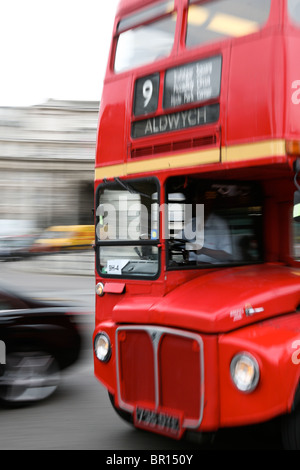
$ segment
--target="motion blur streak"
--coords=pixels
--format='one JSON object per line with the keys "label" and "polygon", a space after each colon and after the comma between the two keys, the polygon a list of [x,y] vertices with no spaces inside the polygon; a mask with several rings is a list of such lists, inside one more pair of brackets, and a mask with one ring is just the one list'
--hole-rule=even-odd
{"label": "motion blur streak", "polygon": [[[36,239],[40,239],[43,232],[53,226],[70,226],[69,235],[71,232],[71,226],[90,226],[94,224],[92,211],[93,205],[93,188],[95,145],[99,102],[59,101],[50,100],[43,104],[27,107],[0,107],[0,260],[16,260],[32,252],[31,247]],[[89,239],[88,243],[76,239],[76,243],[86,252],[87,257],[91,257],[91,247],[93,240]],[[75,241],[68,235],[70,245],[75,245]],[[66,242],[60,244],[62,248],[66,248]]]}

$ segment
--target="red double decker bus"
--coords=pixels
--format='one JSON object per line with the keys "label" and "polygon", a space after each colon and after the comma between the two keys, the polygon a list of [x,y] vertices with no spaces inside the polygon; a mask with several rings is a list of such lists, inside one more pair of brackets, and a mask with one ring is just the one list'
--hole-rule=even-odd
{"label": "red double decker bus", "polygon": [[298,174],[300,166],[300,63],[297,59],[300,42],[300,0],[121,0],[116,15],[100,110],[95,169],[96,258],[96,313],[94,337],[94,359],[95,375],[107,389],[113,406],[122,417],[138,427],[179,439],[187,432],[209,433],[225,427],[260,423],[282,415],[283,442],[286,449],[300,449],[299,423],[300,369],[300,246]]}

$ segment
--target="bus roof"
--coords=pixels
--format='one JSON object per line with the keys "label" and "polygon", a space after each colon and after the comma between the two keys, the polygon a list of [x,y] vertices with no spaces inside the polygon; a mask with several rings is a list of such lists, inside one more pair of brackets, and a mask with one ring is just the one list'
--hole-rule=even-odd
{"label": "bus roof", "polygon": [[119,0],[119,3],[117,9],[117,15],[121,15],[125,13],[128,13],[137,9],[138,8],[146,7],[147,5],[152,4],[156,1],[159,1],[157,0]]}

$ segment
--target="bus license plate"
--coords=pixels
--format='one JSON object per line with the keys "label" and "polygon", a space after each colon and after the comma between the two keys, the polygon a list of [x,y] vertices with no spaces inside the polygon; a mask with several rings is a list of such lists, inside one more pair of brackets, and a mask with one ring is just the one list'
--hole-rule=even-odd
{"label": "bus license plate", "polygon": [[139,427],[170,436],[177,438],[181,438],[181,421],[179,417],[163,412],[158,412],[148,409],[137,407],[135,414],[135,426]]}

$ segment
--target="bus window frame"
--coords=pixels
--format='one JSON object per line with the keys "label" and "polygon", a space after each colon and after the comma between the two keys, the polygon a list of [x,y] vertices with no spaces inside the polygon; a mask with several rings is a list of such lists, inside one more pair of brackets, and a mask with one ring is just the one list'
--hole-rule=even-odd
{"label": "bus window frame", "polygon": [[[173,0],[173,9],[161,14],[157,16],[154,16],[139,23],[134,24],[134,26],[129,27],[119,30],[119,26],[122,21],[133,14],[137,14],[137,13],[142,11],[145,7],[130,13],[126,15],[121,15],[116,19],[113,38],[113,46],[110,55],[110,70],[114,76],[117,76],[128,73],[131,74],[135,70],[139,70],[142,68],[150,66],[156,64],[162,60],[165,60],[172,56],[174,50],[177,49],[177,42],[178,27],[181,31],[181,26],[179,19],[180,15],[179,14],[180,11],[177,4],[177,0]],[[172,14],[176,16],[174,32],[173,43],[172,47],[166,57],[159,58],[153,61],[148,62],[119,71],[116,71],[115,68],[118,44],[120,36],[124,33],[162,20],[172,16]]]}
{"label": "bus window frame", "polygon": [[212,41],[208,41],[190,46],[187,45],[188,24],[188,19],[189,9],[191,5],[200,5],[208,3],[213,3],[219,0],[187,0],[187,9],[186,16],[185,29],[184,42],[186,51],[193,50],[196,48],[204,48],[208,45],[220,44],[228,41],[237,40],[249,37],[258,34],[268,26],[273,10],[274,0],[270,0],[270,7],[269,14],[267,20],[263,23],[259,25],[259,28],[251,33],[245,34],[238,36],[231,36],[213,40]]}
{"label": "bus window frame", "polygon": [[295,18],[292,16],[291,11],[289,5],[289,0],[287,0],[285,4],[287,22],[293,30],[295,30],[299,32],[300,28],[300,17],[298,23]]}
{"label": "bus window frame", "polygon": [[[100,191],[106,188],[110,188],[118,183],[113,179],[108,181],[104,180],[98,184],[95,194],[95,244],[96,270],[98,275],[102,278],[107,279],[128,280],[151,281],[157,280],[160,277],[162,268],[161,251],[162,246],[161,243],[161,213],[159,207],[161,196],[161,188],[159,179],[155,176],[149,176],[145,175],[144,177],[130,178],[122,180],[126,184],[136,183],[148,180],[152,180],[155,184],[157,188],[157,201],[158,207],[157,216],[158,226],[157,231],[158,235],[157,239],[149,240],[99,240],[97,236],[97,226],[99,222],[99,216],[96,215],[97,213],[98,202],[100,201]],[[152,246],[157,247],[157,271],[155,275],[144,276],[138,275],[114,275],[101,272],[100,259],[100,250],[102,246],[116,246]]]}
{"label": "bus window frame", "polygon": [[[188,24],[188,14],[189,4],[188,0],[184,0],[182,9],[178,4],[178,0],[174,0],[174,7],[173,11],[162,16],[166,17],[171,14],[177,15],[173,46],[168,56],[163,58],[118,72],[114,70],[118,39],[120,35],[118,31],[118,25],[123,18],[135,12],[137,10],[128,11],[120,10],[116,15],[111,46],[109,56],[106,78],[113,78],[117,79],[121,76],[132,75],[137,76],[150,74],[158,70],[160,62],[165,63],[164,68],[169,63],[174,64],[174,53],[176,57],[175,63],[180,63],[184,54],[185,61],[193,60],[192,58],[201,51],[201,57],[205,57],[211,53],[222,54],[224,50],[232,41],[237,42],[243,42],[265,33],[270,27],[281,27],[286,20],[285,18],[289,13],[283,14],[283,7],[280,0],[275,1],[271,0],[270,12],[267,20],[258,31],[244,36],[225,38],[189,47],[186,46],[186,39]],[[290,25],[297,30],[300,30],[294,23]],[[150,23],[155,20],[162,17],[151,19]],[[287,6],[285,3],[284,7],[287,11]],[[147,23],[146,22],[136,26],[140,26]]]}
{"label": "bus window frame", "polygon": [[[261,35],[261,33],[273,26],[281,25],[283,21],[282,8],[280,0],[271,0],[269,15],[265,23],[264,22],[258,30],[249,34],[233,37],[225,37],[191,46],[187,46],[186,42],[188,29],[188,16],[190,4],[189,0],[187,0],[185,10],[185,20],[181,35],[180,46],[181,52],[194,54],[200,50],[203,55],[210,53],[210,50],[222,49],[232,42],[247,41],[251,38]],[[215,1],[213,0],[196,0],[190,5],[197,4],[204,4],[210,1]]]}
{"label": "bus window frame", "polygon": [[298,258],[296,255],[296,225],[297,223],[299,228],[298,230],[300,234],[300,222],[298,222],[294,221],[293,212],[293,206],[291,206],[290,211],[290,218],[289,235],[290,243],[289,264],[291,264],[299,267],[300,259],[300,254]]}
{"label": "bus window frame", "polygon": [[[134,16],[138,16],[146,14],[147,10],[155,9],[155,5],[151,7],[151,4],[145,7],[140,8],[139,10],[124,16],[122,19],[118,20],[116,29],[116,33],[118,36],[122,33],[129,30],[134,29],[142,25],[150,24],[158,19],[161,19],[170,15],[176,11],[176,1],[172,0],[173,2],[173,8],[167,11],[155,14],[143,20],[137,21],[130,25],[120,28],[120,24],[127,21],[130,17]],[[163,3],[169,3],[165,0],[161,0],[161,7]],[[159,1],[157,4],[157,11],[159,8]]]}

